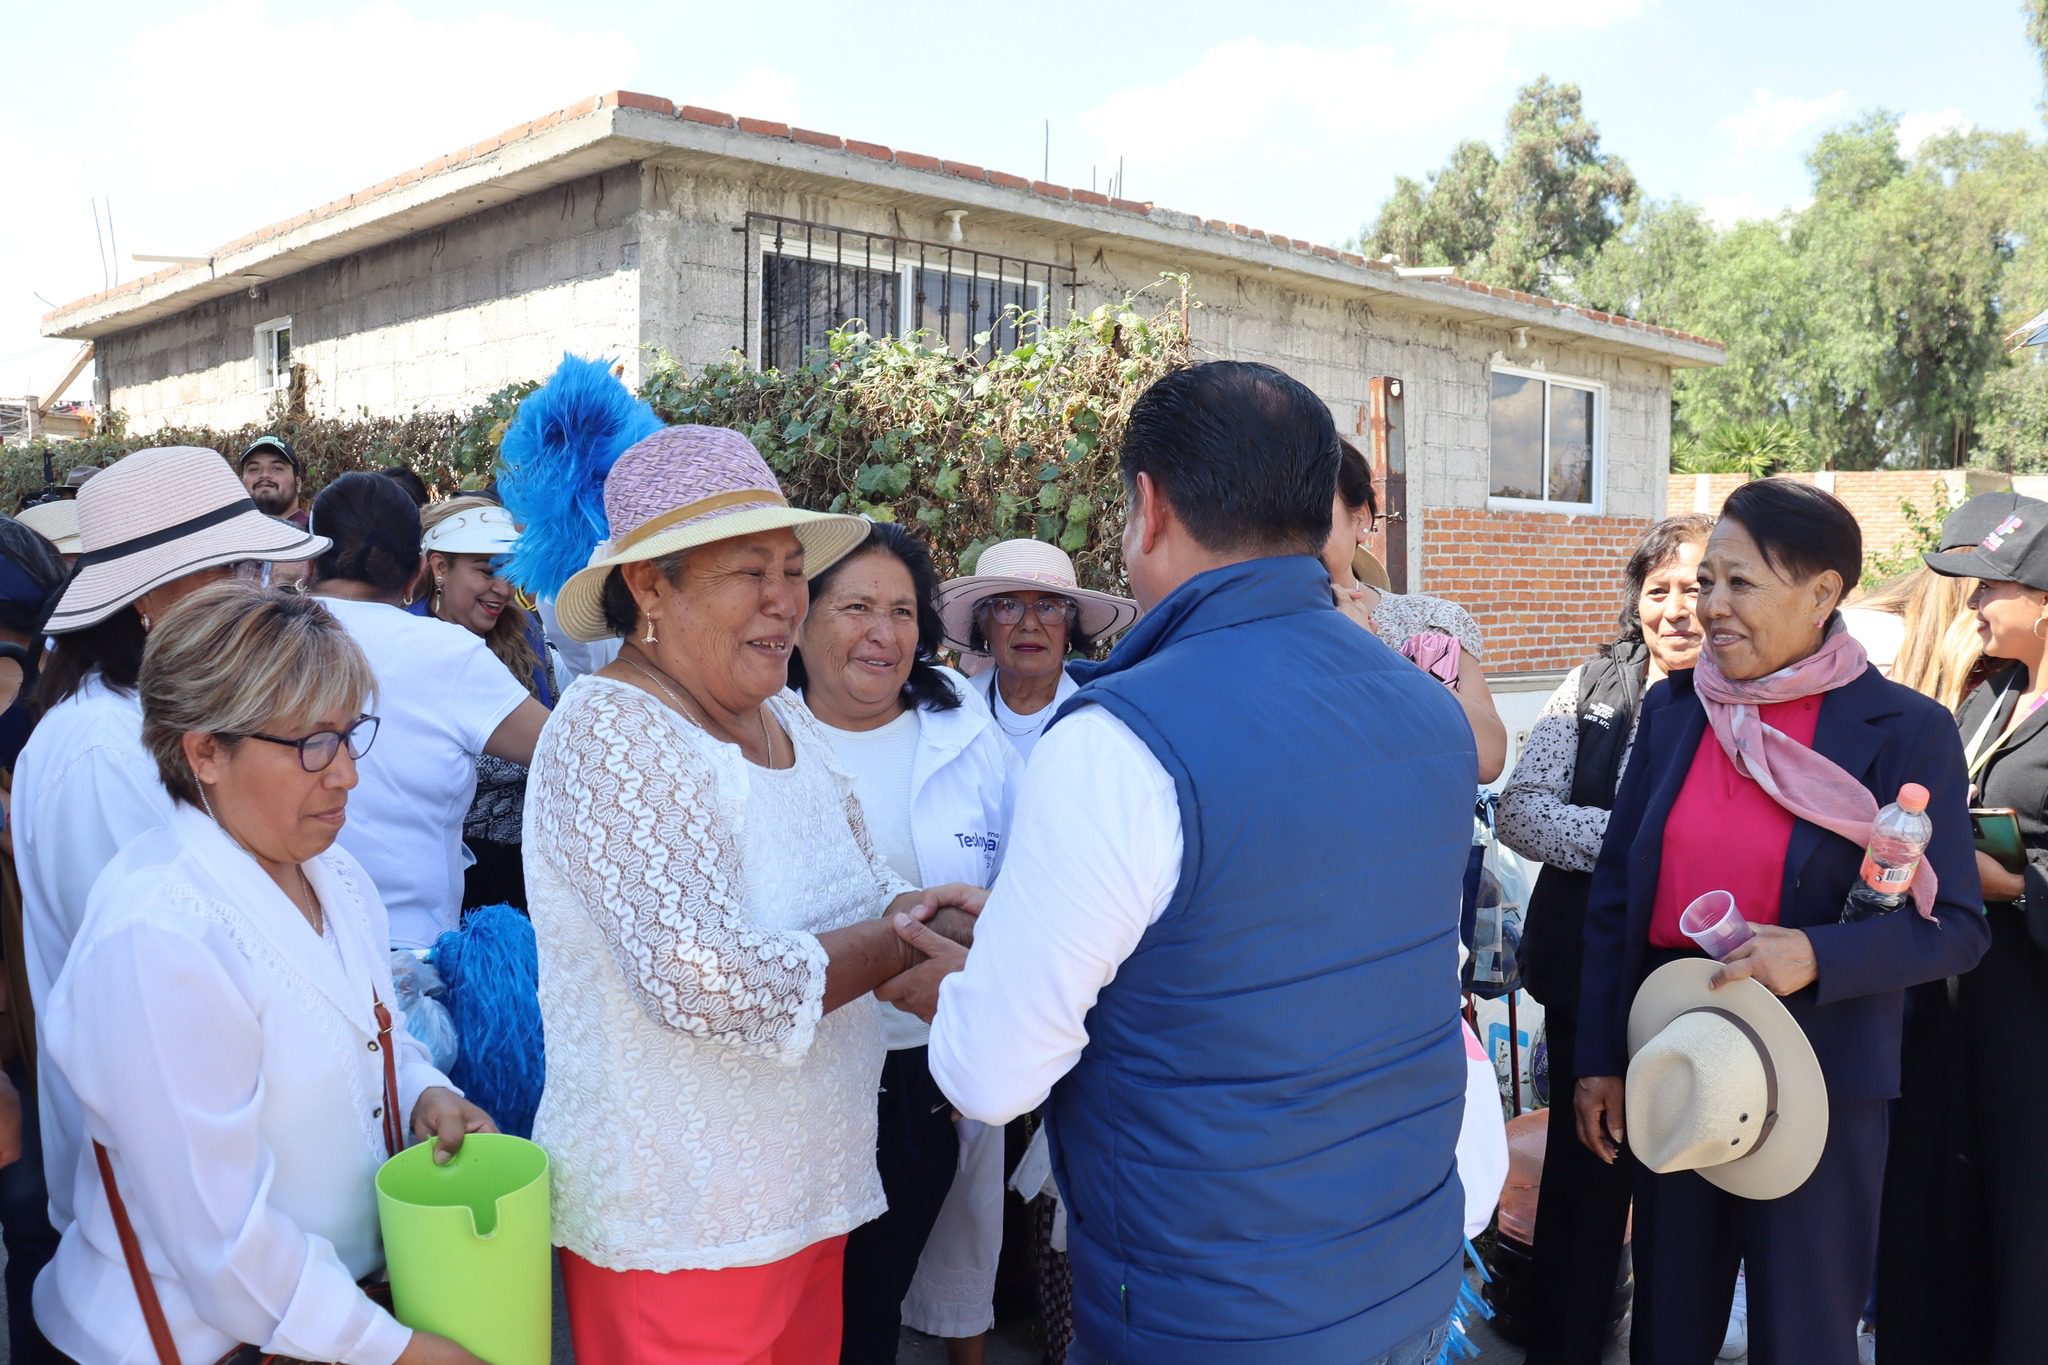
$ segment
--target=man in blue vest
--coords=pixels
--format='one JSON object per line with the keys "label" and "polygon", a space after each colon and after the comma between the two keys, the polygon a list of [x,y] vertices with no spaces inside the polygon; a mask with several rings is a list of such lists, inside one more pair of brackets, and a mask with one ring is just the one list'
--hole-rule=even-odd
{"label": "man in blue vest", "polygon": [[933,960],[885,987],[882,996],[932,1018],[932,1075],[965,1115],[1000,1124],[1047,1100],[1056,1179],[1068,1210],[1078,1357],[1086,1361],[1315,1364],[1435,1361],[1461,1273],[1461,1193],[1453,1163],[1466,1067],[1457,1022],[1457,922],[1477,761],[1470,729],[1446,689],[1336,610],[1319,554],[1330,529],[1340,446],[1328,409],[1304,386],[1268,366],[1216,361],[1159,380],[1134,406],[1122,451],[1125,568],[1145,616],[1064,708],[1035,751],[1019,796],[1007,861],[965,952],[906,917],[897,928]]}

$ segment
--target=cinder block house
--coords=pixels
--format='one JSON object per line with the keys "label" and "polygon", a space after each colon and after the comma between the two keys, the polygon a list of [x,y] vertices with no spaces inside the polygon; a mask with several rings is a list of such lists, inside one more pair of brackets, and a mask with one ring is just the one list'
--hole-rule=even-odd
{"label": "cinder block house", "polygon": [[1005,306],[1081,311],[1176,271],[1193,277],[1195,345],[1204,356],[1269,361],[1308,383],[1380,464],[1392,513],[1386,557],[1398,585],[1455,598],[1480,618],[1496,685],[1536,693],[1611,633],[1620,555],[1666,505],[1672,371],[1722,361],[1713,341],[1430,272],[1411,272],[1283,235],[855,140],[617,91],[565,108],[220,247],[206,263],[175,267],[50,312],[44,333],[96,342],[99,398],[141,432],[172,421],[236,424],[257,419],[300,365],[316,410],[387,412],[463,407],[512,380],[544,376],[565,350],[617,357],[633,381],[654,346],[695,367],[738,348],[759,365],[791,364],[838,322],[859,317],[875,332],[925,329],[964,349],[993,326],[990,347],[1015,344],[998,320]]}

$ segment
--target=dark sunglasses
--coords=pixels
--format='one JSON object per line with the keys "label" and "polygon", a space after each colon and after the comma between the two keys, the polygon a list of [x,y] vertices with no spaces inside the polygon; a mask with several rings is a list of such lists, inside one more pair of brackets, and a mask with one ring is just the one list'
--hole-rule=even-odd
{"label": "dark sunglasses", "polygon": [[362,759],[370,749],[378,732],[380,717],[364,714],[345,730],[326,729],[298,738],[290,738],[255,732],[228,735],[223,737],[239,739],[256,739],[297,749],[302,767],[309,773],[319,773],[331,765],[345,742],[352,759]]}

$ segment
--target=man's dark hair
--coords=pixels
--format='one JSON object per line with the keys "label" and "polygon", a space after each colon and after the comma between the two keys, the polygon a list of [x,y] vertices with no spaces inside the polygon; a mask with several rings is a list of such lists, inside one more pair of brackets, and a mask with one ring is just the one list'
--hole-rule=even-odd
{"label": "man's dark hair", "polygon": [[[894,557],[908,571],[916,604],[917,642],[914,660],[901,699],[913,709],[943,711],[959,708],[961,701],[937,666],[938,651],[943,641],[943,624],[933,603],[940,581],[928,551],[918,538],[898,524],[876,522],[861,546],[810,580],[810,595],[813,603],[823,596],[838,573],[851,562],[873,553]],[[809,681],[800,648],[790,655],[789,687],[802,692]]]}
{"label": "man's dark hair", "polygon": [[1648,578],[1677,556],[1680,549],[1687,544],[1703,544],[1711,534],[1714,522],[1712,517],[1701,513],[1689,513],[1662,519],[1647,531],[1627,561],[1619,618],[1620,633],[1617,643],[1642,643],[1644,638],[1641,622],[1640,599]]}
{"label": "man's dark hair", "polygon": [[1787,478],[1773,477],[1744,483],[1731,493],[1722,508],[1721,518],[1737,523],[1753,540],[1768,563],[1791,580],[1807,581],[1832,568],[1841,578],[1844,597],[1860,582],[1862,570],[1862,544],[1860,528],[1853,514],[1839,499],[1813,485]]}
{"label": "man's dark hair", "polygon": [[1120,465],[1127,494],[1135,494],[1138,474],[1149,474],[1194,539],[1210,551],[1319,555],[1330,533],[1340,447],[1335,425],[1325,404],[1304,385],[1267,364],[1216,360],[1171,373],[1153,384],[1134,404],[1123,440]]}
{"label": "man's dark hair", "polygon": [[430,500],[427,488],[420,476],[409,467],[400,464],[380,468],[376,473],[399,484],[419,508],[424,508]]}
{"label": "man's dark hair", "polygon": [[421,560],[422,527],[419,509],[396,481],[376,474],[358,471],[346,474],[324,487],[312,505],[310,524],[314,534],[328,537],[334,544],[316,560],[316,581],[337,580],[365,583],[383,592],[403,591],[412,583]]}

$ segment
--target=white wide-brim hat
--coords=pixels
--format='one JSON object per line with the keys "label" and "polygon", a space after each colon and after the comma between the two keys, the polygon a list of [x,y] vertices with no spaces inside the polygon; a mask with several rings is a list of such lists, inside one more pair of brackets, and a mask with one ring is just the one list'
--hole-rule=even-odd
{"label": "white wide-brim hat", "polygon": [[426,531],[422,540],[422,552],[437,551],[444,554],[475,554],[495,556],[509,553],[518,542],[520,530],[511,513],[501,506],[488,505],[466,508],[447,516]]}
{"label": "white wide-brim hat", "polygon": [[1013,592],[1044,592],[1071,598],[1078,607],[1078,632],[1100,642],[1119,633],[1136,621],[1140,608],[1130,599],[1079,587],[1072,559],[1056,546],[1031,539],[1013,539],[988,546],[977,560],[975,574],[948,580],[940,586],[934,600],[949,644],[963,651],[986,653],[972,646],[975,609],[986,598]]}
{"label": "white wide-brim hat", "polygon": [[792,530],[804,546],[806,577],[814,577],[858,547],[868,534],[871,524],[858,516],[814,512],[789,507],[769,466],[745,435],[725,428],[686,425],[664,428],[624,451],[605,479],[604,502],[611,538],[595,546],[587,567],[568,578],[554,604],[559,625],[571,638],[588,643],[615,635],[603,620],[602,588],[611,570],[618,565],[652,559],[727,539],[781,529]]}
{"label": "white wide-brim hat", "polygon": [[155,588],[192,573],[245,560],[278,562],[311,559],[328,550],[332,541],[260,512],[229,464],[218,452],[201,446],[142,449],[119,460],[82,485],[75,500],[81,550],[72,577],[47,624],[47,633],[58,634],[93,626]]}
{"label": "white wide-brim hat", "polygon": [[61,555],[75,555],[81,553],[78,513],[75,500],[68,498],[56,498],[22,510],[15,519],[50,541]]}
{"label": "white wide-brim hat", "polygon": [[1705,958],[1685,958],[1658,969],[1643,983],[1632,1005],[1626,1033],[1630,1056],[1623,1117],[1630,1150],[1645,1167],[1660,1174],[1688,1170],[1738,1197],[1774,1200],[1797,1190],[1815,1170],[1826,1145],[1830,1115],[1825,1078],[1805,1032],[1778,998],[1753,978],[1733,981],[1711,991],[1708,984],[1721,964]]}

